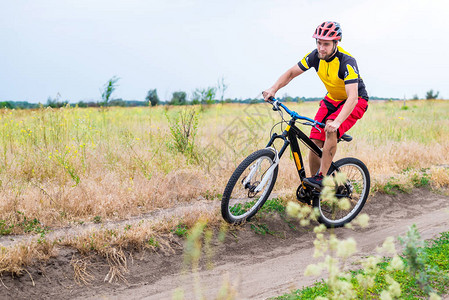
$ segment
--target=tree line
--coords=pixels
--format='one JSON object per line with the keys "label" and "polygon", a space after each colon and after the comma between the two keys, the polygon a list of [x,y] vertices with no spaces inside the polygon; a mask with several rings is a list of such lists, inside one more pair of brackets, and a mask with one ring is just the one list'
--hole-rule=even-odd
{"label": "tree line", "polygon": [[[218,80],[216,85],[205,88],[198,88],[193,91],[190,98],[185,91],[177,91],[173,92],[170,100],[166,101],[161,101],[155,88],[148,91],[144,101],[134,100],[124,100],[120,98],[115,99],[111,96],[118,86],[119,77],[114,76],[107,81],[103,87],[100,101],[81,101],[71,104],[80,107],[111,107],[115,106],[122,107],[154,106],[161,105],[192,105],[203,104],[226,103],[245,103],[247,104],[264,102],[262,98],[255,99],[253,98],[241,99],[235,98],[233,99],[224,97],[228,86],[225,82],[223,77]],[[19,109],[30,109],[44,107],[59,108],[69,105],[69,100],[62,100],[59,92],[55,98],[48,97],[46,104],[37,103],[30,103],[26,101],[0,101],[0,108]],[[317,101],[322,99],[322,97],[292,97],[287,95],[277,98],[284,102],[302,102]],[[425,99],[437,99],[440,92],[434,92],[432,88],[425,94]],[[385,100],[385,98],[375,97],[370,97],[370,100]],[[388,98],[388,100],[404,100],[397,98]],[[420,99],[416,93],[412,99]]]}

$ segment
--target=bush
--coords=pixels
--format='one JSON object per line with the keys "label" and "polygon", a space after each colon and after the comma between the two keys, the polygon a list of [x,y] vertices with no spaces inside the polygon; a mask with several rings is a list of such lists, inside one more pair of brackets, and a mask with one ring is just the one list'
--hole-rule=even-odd
{"label": "bush", "polygon": [[165,114],[167,119],[169,123],[170,130],[172,137],[172,142],[168,144],[170,148],[174,149],[179,152],[184,153],[188,153],[192,154],[194,147],[195,137],[197,133],[198,119],[197,113],[194,108],[189,109],[183,109],[178,115],[171,119],[166,112]]}
{"label": "bush", "polygon": [[157,91],[156,89],[153,89],[149,90],[145,99],[149,102],[151,106],[155,106],[159,104],[160,101],[158,95],[157,96]]}
{"label": "bush", "polygon": [[434,99],[438,98],[439,94],[439,91],[438,93],[437,91],[435,95],[433,89],[432,89],[430,90],[426,93],[426,99],[431,100],[429,99]]}

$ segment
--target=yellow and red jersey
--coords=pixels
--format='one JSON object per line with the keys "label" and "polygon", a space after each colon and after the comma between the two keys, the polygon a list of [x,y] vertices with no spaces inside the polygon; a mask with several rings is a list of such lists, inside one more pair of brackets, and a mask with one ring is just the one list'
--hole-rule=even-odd
{"label": "yellow and red jersey", "polygon": [[368,95],[366,91],[364,82],[360,76],[355,58],[338,46],[335,54],[327,60],[323,60],[318,57],[318,51],[316,49],[305,56],[298,64],[302,71],[306,71],[312,67],[316,70],[318,75],[324,84],[328,92],[326,96],[335,101],[343,101],[347,99],[347,96],[345,88],[345,84],[358,83],[358,96],[367,100],[368,100]]}

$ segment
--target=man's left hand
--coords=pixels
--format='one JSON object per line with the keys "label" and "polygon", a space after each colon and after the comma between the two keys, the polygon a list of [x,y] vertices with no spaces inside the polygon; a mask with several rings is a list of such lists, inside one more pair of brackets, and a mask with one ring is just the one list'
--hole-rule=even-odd
{"label": "man's left hand", "polygon": [[339,127],[341,124],[340,122],[336,120],[332,120],[332,121],[327,122],[324,130],[326,131],[324,132],[330,132],[328,133],[336,132]]}

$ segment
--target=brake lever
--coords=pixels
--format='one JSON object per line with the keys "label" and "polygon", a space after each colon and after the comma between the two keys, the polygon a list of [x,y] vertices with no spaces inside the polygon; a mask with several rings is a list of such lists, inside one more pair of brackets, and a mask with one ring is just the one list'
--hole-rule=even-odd
{"label": "brake lever", "polygon": [[318,125],[316,121],[313,126],[313,127],[319,131],[321,134],[321,130]]}

